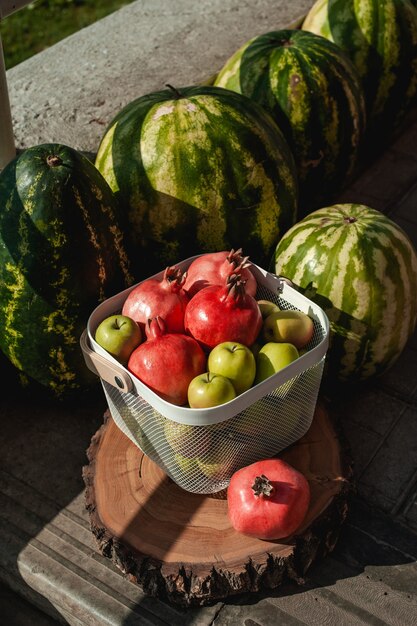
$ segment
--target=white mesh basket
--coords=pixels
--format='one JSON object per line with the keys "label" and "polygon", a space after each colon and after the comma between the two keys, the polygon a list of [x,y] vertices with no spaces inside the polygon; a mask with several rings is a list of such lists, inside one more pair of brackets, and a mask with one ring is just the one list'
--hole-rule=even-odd
{"label": "white mesh basket", "polygon": [[[101,303],[90,316],[87,327],[80,340],[87,365],[100,376],[111,414],[118,427],[148,456],[156,463],[183,489],[196,493],[214,493],[227,487],[233,473],[238,469],[258,460],[271,457],[299,439],[308,430],[313,417],[322,375],[328,342],[329,326],[327,317],[321,308],[298,292],[283,280],[253,264],[252,268],[258,283],[257,299],[273,300],[281,309],[298,309],[308,314],[314,321],[314,333],[305,353],[281,371],[243,393],[228,403],[208,409],[194,409],[176,406],[162,399],[113,358],[94,341],[96,327],[104,318],[120,312],[127,296],[134,286]],[[184,270],[196,256],[176,264]]]}

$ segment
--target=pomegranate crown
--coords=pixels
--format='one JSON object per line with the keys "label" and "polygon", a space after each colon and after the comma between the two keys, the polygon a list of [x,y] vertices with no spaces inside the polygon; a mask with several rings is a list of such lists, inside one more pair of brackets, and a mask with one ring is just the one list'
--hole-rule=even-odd
{"label": "pomegranate crown", "polygon": [[247,268],[251,266],[251,262],[249,260],[249,256],[243,256],[242,247],[237,250],[231,249],[231,250],[227,257],[227,262],[234,266],[233,267],[236,274]]}
{"label": "pomegranate crown", "polygon": [[164,270],[163,281],[169,285],[171,289],[175,291],[179,291],[183,286],[186,280],[187,276],[187,272],[183,272],[179,267],[175,266],[169,266]]}
{"label": "pomegranate crown", "polygon": [[246,279],[242,278],[241,274],[236,273],[232,273],[226,280],[226,287],[227,297],[230,297],[236,300],[243,298],[246,294],[245,289]]}
{"label": "pomegranate crown", "polygon": [[148,339],[154,339],[161,336],[166,333],[166,324],[164,320],[161,316],[157,316],[148,319],[145,325],[145,334]]}

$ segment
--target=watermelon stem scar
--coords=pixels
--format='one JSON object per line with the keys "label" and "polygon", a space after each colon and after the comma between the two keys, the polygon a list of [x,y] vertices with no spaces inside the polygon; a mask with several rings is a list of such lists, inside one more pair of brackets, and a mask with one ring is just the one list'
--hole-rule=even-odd
{"label": "watermelon stem scar", "polygon": [[46,160],[48,166],[53,167],[55,167],[62,164],[62,160],[59,156],[55,155],[49,155]]}
{"label": "watermelon stem scar", "polygon": [[166,84],[166,88],[167,87],[173,92],[176,97],[177,98],[179,99],[183,97],[182,95],[176,88],[169,84]]}

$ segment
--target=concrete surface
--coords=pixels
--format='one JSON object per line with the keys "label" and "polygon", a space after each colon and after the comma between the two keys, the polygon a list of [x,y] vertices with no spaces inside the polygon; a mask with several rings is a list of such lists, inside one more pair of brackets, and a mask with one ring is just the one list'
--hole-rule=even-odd
{"label": "concrete surface", "polygon": [[196,84],[212,76],[235,50],[252,36],[286,26],[304,14],[312,3],[307,0],[242,0],[203,0],[195,3],[190,0],[138,0],[8,71],[7,76],[16,144],[17,149],[47,142],[61,142],[86,152],[95,152],[106,125],[121,108],[136,97],[165,88],[166,82],[178,87]]}
{"label": "concrete surface", "polygon": [[[303,587],[284,586],[273,592],[231,599],[205,608],[185,611],[148,597],[97,552],[85,510],[81,472],[90,438],[101,424],[106,402],[101,391],[63,407],[21,391],[12,376],[1,383],[0,410],[2,429],[0,464],[0,580],[7,590],[0,589],[0,625],[15,626],[25,623],[42,626],[53,621],[69,625],[114,626],[181,624],[228,626],[239,625],[377,625],[414,626],[417,619],[417,342],[415,335],[394,367],[379,380],[352,393],[340,396],[335,403],[347,447],[354,461],[355,486],[348,517],[334,552],[311,570]],[[238,46],[253,35],[286,25],[308,9],[310,2],[213,0],[207,2],[140,0],[7,72],[17,148],[53,141],[63,142],[87,152],[94,152],[106,124],[118,110],[134,97],[164,86],[166,82],[182,85],[199,82],[212,75]],[[403,227],[417,247],[417,122],[411,120],[408,128],[338,199],[365,203],[386,213]]]}

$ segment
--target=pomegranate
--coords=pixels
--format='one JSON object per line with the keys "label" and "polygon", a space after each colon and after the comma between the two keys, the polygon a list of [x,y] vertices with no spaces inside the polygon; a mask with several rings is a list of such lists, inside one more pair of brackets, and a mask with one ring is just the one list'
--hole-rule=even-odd
{"label": "pomegranate", "polygon": [[248,256],[244,257],[241,248],[236,251],[232,250],[205,254],[195,259],[190,265],[187,271],[187,276],[184,284],[184,288],[191,298],[201,289],[208,286],[217,285],[224,285],[226,279],[233,274],[240,274],[245,283],[245,289],[250,295],[255,296],[257,288],[257,283],[255,277],[250,269],[251,264]]}
{"label": "pomegranate", "polygon": [[140,283],[131,291],[126,299],[122,309],[122,314],[134,319],[144,332],[147,320],[157,316],[163,317],[167,332],[184,332],[184,314],[189,298],[183,287],[187,276],[178,268],[172,266],[166,268],[162,279],[150,278]]}
{"label": "pomegranate", "polygon": [[181,406],[187,403],[188,385],[194,377],[204,372],[206,368],[206,355],[196,340],[187,335],[179,333],[169,333],[163,318],[157,316],[146,321],[145,330],[147,340],[135,349],[129,359],[127,366],[129,371],[161,397],[173,404]]}
{"label": "pomegranate", "polygon": [[262,315],[258,304],[254,297],[245,292],[245,281],[237,274],[232,274],[225,282],[224,286],[208,286],[197,292],[187,305],[184,320],[186,332],[190,333],[200,344],[206,350],[210,350],[220,343],[227,341],[238,342],[250,347],[257,338],[262,326]]}
{"label": "pomegranate", "polygon": [[233,474],[227,491],[228,515],[232,525],[237,531],[249,536],[265,540],[275,540],[284,538],[296,533],[305,519],[310,503],[310,486],[305,476],[292,466],[281,459],[273,458],[258,461],[240,469]]}

